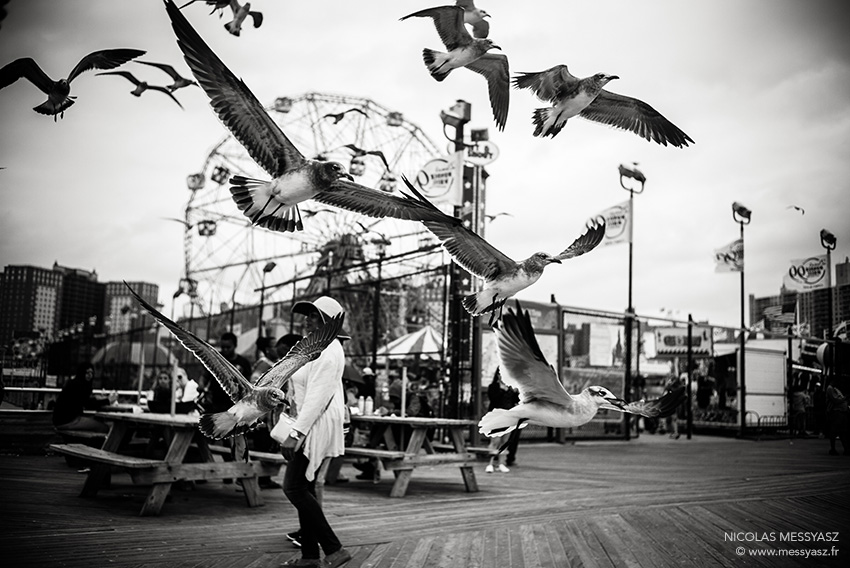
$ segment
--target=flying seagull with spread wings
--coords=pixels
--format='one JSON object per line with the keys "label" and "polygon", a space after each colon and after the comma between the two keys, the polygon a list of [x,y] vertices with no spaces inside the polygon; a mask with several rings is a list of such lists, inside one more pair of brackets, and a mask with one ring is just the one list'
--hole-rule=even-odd
{"label": "flying seagull with spread wings", "polygon": [[498,437],[530,423],[549,427],[564,428],[575,428],[590,421],[600,409],[605,409],[652,417],[670,416],[685,397],[684,388],[666,394],[657,400],[628,403],[602,386],[589,386],[574,396],[566,391],[553,367],[549,364],[541,350],[535,336],[528,311],[524,311],[517,300],[515,313],[510,306],[499,323],[494,329],[502,379],[508,385],[519,390],[520,403],[510,409],[495,409],[484,415],[479,423],[479,432],[490,437]]}
{"label": "flying seagull with spread wings", "polygon": [[[465,296],[462,302],[465,309],[474,316],[491,312],[490,324],[500,315],[503,304],[511,297],[535,283],[541,276],[547,265],[580,256],[594,249],[604,239],[606,227],[604,220],[601,216],[588,222],[588,230],[557,256],[541,251],[520,262],[513,260],[475,233],[461,224],[450,222],[456,218],[447,216],[445,221],[423,221],[424,225],[435,235],[456,263],[471,273],[484,280],[484,286],[481,291]],[[401,176],[409,190],[418,198],[420,203],[426,204],[438,211],[410,182],[406,177]]]}
{"label": "flying seagull with spread wings", "polygon": [[503,130],[506,122],[509,107],[510,85],[508,58],[504,55],[487,53],[491,49],[502,49],[487,38],[473,38],[464,26],[464,9],[459,6],[441,6],[422,10],[400,18],[404,20],[413,17],[431,17],[442,42],[448,51],[444,52],[423,48],[423,59],[432,77],[438,81],[443,81],[453,69],[465,67],[485,77],[488,83],[490,103],[498,130]]}
{"label": "flying seagull with spread wings", "polygon": [[20,58],[4,66],[0,71],[0,89],[5,88],[21,78],[25,78],[48,96],[47,101],[33,108],[35,112],[46,115],[53,115],[55,121],[57,116],[63,117],[65,110],[75,103],[75,97],[70,96],[70,83],[83,72],[95,69],[113,69],[145,53],[145,51],[133,49],[120,48],[96,51],[84,56],[71,71],[67,78],[63,78],[55,81],[48,76],[32,58]]}
{"label": "flying seagull with spread wings", "polygon": [[252,158],[272,177],[271,181],[235,176],[231,179],[231,194],[239,209],[255,225],[282,232],[304,229],[298,204],[309,199],[374,217],[389,217],[407,220],[438,219],[430,208],[403,197],[395,196],[357,184],[341,163],[308,159],[295,147],[246,85],[231,72],[196,32],[171,0],[166,0],[165,4],[180,48],[195,78],[209,97],[214,111]]}
{"label": "flying seagull with spread wings", "polygon": [[251,5],[248,1],[244,5],[240,5],[237,0],[230,0],[230,7],[233,13],[233,19],[224,25],[225,29],[233,35],[239,37],[241,33],[242,26],[246,18],[250,16],[252,20],[254,28],[259,28],[263,22],[263,15],[261,12],[251,11]]}
{"label": "flying seagull with spread wings", "polygon": [[182,105],[171,92],[171,90],[164,86],[152,85],[138,79],[131,73],[127,71],[105,71],[107,72],[97,73],[97,75],[115,75],[123,77],[135,85],[135,88],[130,93],[138,98],[146,91],[156,91],[164,93],[169,97],[182,109]]}
{"label": "flying seagull with spread wings", "polygon": [[333,124],[339,123],[344,117],[347,113],[354,112],[361,113],[364,117],[369,118],[367,112],[359,108],[353,107],[337,113],[331,113],[325,114],[322,118],[333,118]]}
{"label": "flying seagull with spread wings", "polygon": [[464,23],[472,27],[474,37],[479,38],[486,38],[489,33],[489,23],[484,19],[491,16],[486,11],[476,7],[473,0],[456,0],[456,5],[464,9]]}
{"label": "flying seagull with spread wings", "polygon": [[336,339],[343,326],[344,313],[329,319],[325,324],[296,343],[287,355],[257,379],[256,384],[251,384],[232,363],[226,360],[218,350],[191,332],[184,329],[157,310],[142,298],[125,282],[126,286],[142,307],[146,309],[158,322],[164,326],[204,365],[234,402],[233,406],[224,412],[204,414],[199,421],[199,427],[204,434],[213,439],[223,439],[248,431],[269,412],[285,401],[285,394],[281,389],[291,376],[306,363],[316,360],[327,346]]}
{"label": "flying seagull with spread wings", "polygon": [[520,73],[513,79],[514,86],[523,89],[531,89],[538,98],[554,106],[536,109],[533,114],[535,129],[533,135],[541,137],[556,136],[570,118],[577,116],[624,130],[630,131],[648,140],[665,146],[669,144],[680,148],[694,142],[690,137],[648,104],[638,99],[617,94],[604,89],[608,82],[620,77],[601,73],[581,79],[571,75],[566,65],[557,65],[542,72]]}
{"label": "flying seagull with spread wings", "polygon": [[178,89],[192,85],[197,86],[196,82],[190,79],[184,77],[177,72],[174,67],[168,64],[162,63],[143,61],[135,61],[135,63],[141,64],[158,68],[169,75],[173,79],[173,83],[165,86],[172,92]]}

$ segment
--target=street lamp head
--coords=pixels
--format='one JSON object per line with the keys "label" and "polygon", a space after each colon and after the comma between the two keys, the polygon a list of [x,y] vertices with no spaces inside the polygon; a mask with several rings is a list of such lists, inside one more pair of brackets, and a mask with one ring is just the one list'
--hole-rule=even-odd
{"label": "street lamp head", "polygon": [[824,248],[828,250],[833,250],[836,248],[837,242],[835,235],[826,229],[822,229],[820,232],[821,243]]}
{"label": "street lamp head", "polygon": [[[623,188],[633,193],[642,193],[646,179],[645,175],[636,167],[638,163],[633,163],[632,166],[628,166],[621,164],[619,165],[620,183]],[[640,188],[639,189],[626,186],[625,181],[626,177],[634,180],[640,184]]]}
{"label": "street lamp head", "polygon": [[749,224],[751,217],[752,212],[748,208],[737,202],[733,202],[732,206],[733,214],[733,219],[737,222],[741,224]]}
{"label": "street lamp head", "polygon": [[456,128],[465,124],[471,120],[471,104],[462,100],[458,100],[455,104],[447,110],[440,111],[440,118],[444,125],[448,125]]}
{"label": "street lamp head", "polygon": [[263,271],[264,273],[268,273],[270,272],[276,267],[276,263],[274,261],[270,261],[266,263],[267,264],[263,267]]}

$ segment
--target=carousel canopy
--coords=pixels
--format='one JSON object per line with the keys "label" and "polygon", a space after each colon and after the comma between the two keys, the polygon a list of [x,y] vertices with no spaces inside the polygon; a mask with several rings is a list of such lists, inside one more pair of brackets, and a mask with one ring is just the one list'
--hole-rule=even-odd
{"label": "carousel canopy", "polygon": [[[96,351],[91,360],[92,364],[112,364],[129,363],[137,365],[140,364],[140,355],[142,352],[142,344],[138,342],[129,343],[127,342],[111,342],[104,347]],[[164,365],[176,362],[176,358],[171,355],[168,350],[161,345],[157,346],[150,342],[144,343],[144,364],[149,365],[154,364],[154,358],[156,358],[156,363]]]}
{"label": "carousel canopy", "polygon": [[403,336],[380,348],[377,352],[377,357],[401,358],[412,356],[419,356],[430,359],[439,360],[442,350],[442,336],[435,329],[430,326],[426,326],[421,329]]}

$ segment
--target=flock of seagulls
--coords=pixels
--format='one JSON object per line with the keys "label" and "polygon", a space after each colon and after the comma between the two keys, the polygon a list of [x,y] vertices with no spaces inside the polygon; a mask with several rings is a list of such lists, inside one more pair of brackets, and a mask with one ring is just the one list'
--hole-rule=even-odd
{"label": "flock of seagulls", "polygon": [[[299,204],[311,200],[377,218],[391,217],[421,223],[438,239],[453,261],[483,281],[482,290],[463,299],[464,308],[475,317],[490,313],[504,381],[520,390],[521,403],[512,409],[491,411],[480,420],[480,433],[497,437],[530,423],[554,427],[575,427],[591,420],[600,408],[656,417],[670,414],[684,398],[684,388],[649,402],[627,403],[603,387],[592,386],[575,395],[568,394],[537,344],[528,313],[519,305],[502,313],[507,300],[535,283],[549,264],[558,264],[594,250],[605,237],[605,220],[601,218],[589,220],[586,230],[558,255],[539,251],[518,263],[454,218],[437,209],[403,176],[408,192],[398,196],[360,185],[340,162],[306,158],[272,119],[250,89],[217,56],[186,19],[181,9],[200,0],[191,0],[179,8],[170,0],[163,0],[177,43],[195,80],[181,76],[171,64],[146,61],[134,62],[159,69],[173,79],[169,85],[152,85],[126,70],[111,71],[146,53],[136,49],[110,49],[92,52],[81,59],[66,78],[53,81],[32,58],[20,58],[0,68],[0,90],[23,77],[48,96],[34,111],[58,118],[74,103],[69,84],[86,70],[103,70],[96,75],[119,75],[135,85],[131,93],[137,97],[149,90],[163,92],[182,108],[173,91],[195,85],[204,90],[216,115],[270,178],[263,180],[233,175],[230,190],[235,204],[253,225],[284,233],[304,229]],[[493,118],[499,131],[506,128],[511,88],[527,89],[549,106],[533,111],[534,137],[554,137],[576,116],[630,132],[654,143],[682,148],[695,141],[646,102],[606,90],[606,85],[618,76],[600,73],[580,79],[572,75],[564,64],[538,72],[524,72],[510,78],[508,58],[490,37],[490,15],[469,0],[456,0],[456,4],[422,9],[400,19],[430,18],[446,51],[424,48],[421,56],[431,76],[441,83],[455,69],[466,68],[486,78]],[[130,290],[140,304],[202,362],[235,402],[228,411],[201,416],[200,427],[205,435],[219,440],[246,431],[283,400],[282,386],[298,368],[317,357],[338,335],[344,317],[331,318],[322,328],[307,336],[253,386],[210,345],[163,315]],[[262,14],[235,0],[202,0],[216,14],[230,8],[234,17],[223,27],[237,37],[248,17],[257,29],[263,22]],[[376,156],[391,170],[384,153],[346,144],[355,157]],[[368,117],[364,110],[353,108],[322,116],[336,124],[355,111]]]}

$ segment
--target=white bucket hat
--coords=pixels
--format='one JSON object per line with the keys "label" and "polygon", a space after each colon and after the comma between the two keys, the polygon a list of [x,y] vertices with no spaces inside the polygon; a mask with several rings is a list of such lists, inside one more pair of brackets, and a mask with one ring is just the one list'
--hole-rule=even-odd
{"label": "white bucket hat", "polygon": [[[309,301],[299,301],[294,304],[291,310],[292,312],[304,315],[308,315],[314,311],[318,312],[324,324],[330,318],[344,312],[343,307],[334,299],[327,296],[322,296],[311,302]],[[340,332],[337,337],[341,339],[350,339],[349,335]]]}

